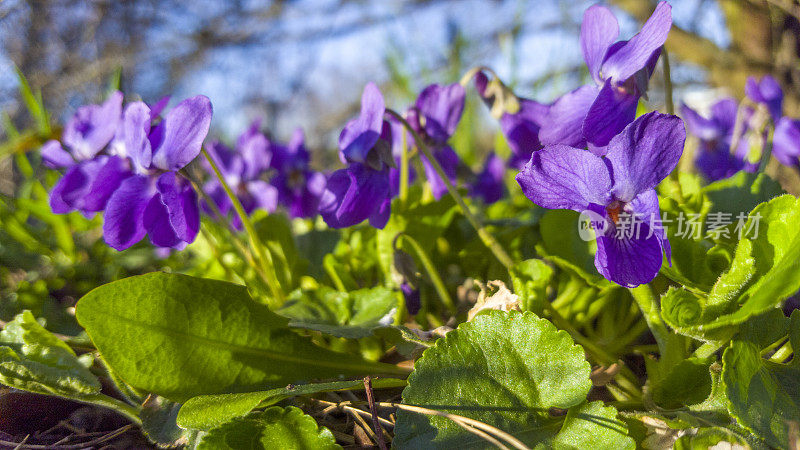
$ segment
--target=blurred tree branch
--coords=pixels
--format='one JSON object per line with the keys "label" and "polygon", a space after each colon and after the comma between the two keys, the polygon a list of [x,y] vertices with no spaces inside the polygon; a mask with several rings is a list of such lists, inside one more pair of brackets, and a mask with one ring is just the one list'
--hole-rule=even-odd
{"label": "blurred tree branch", "polygon": [[[731,37],[730,48],[724,49],[696,33],[674,25],[666,44],[671,54],[685,62],[700,66],[707,71],[710,83],[716,86],[730,88],[731,94],[740,97],[744,95],[744,85],[747,77],[771,74],[780,81],[786,93],[787,112],[797,114],[800,110],[800,92],[797,85],[800,80],[798,53],[799,40],[797,30],[798,20],[787,11],[797,11],[799,7],[795,0],[717,0],[724,15]],[[626,11],[639,21],[645,21],[653,11],[655,4],[654,0],[611,0],[614,4]]]}

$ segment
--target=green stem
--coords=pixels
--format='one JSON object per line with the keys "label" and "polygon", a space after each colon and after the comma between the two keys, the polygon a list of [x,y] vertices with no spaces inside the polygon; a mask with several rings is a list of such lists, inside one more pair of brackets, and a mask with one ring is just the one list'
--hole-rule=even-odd
{"label": "green stem", "polygon": [[232,270],[224,260],[222,252],[217,244],[216,240],[206,228],[207,227],[201,227],[200,230],[203,235],[211,250],[212,254],[214,258],[220,265],[223,269],[225,273],[228,280],[234,283],[236,279]]}
{"label": "green stem", "polygon": [[458,205],[464,215],[475,229],[485,246],[490,249],[495,256],[509,271],[513,269],[514,264],[512,260],[502,247],[486,229],[482,225],[476,216],[474,216],[465,202],[450,181],[448,177],[437,160],[436,160],[428,147],[416,132],[405,119],[404,117],[391,109],[385,111],[400,121],[412,135],[416,144],[419,149],[423,153],[445,184],[448,191]]}
{"label": "green stem", "polygon": [[634,288],[629,288],[629,291],[641,310],[642,314],[658,345],[661,360],[666,363],[666,367],[670,367],[673,362],[677,363],[682,357],[682,350],[679,336],[670,333],[665,323],[661,317],[657,300],[651,288],[647,283]]}
{"label": "green stem", "polygon": [[616,337],[613,344],[613,349],[623,349],[635,341],[648,327],[646,322],[639,320],[633,326],[629,327],[628,331],[621,335]]}
{"label": "green stem", "polygon": [[673,97],[673,88],[671,80],[671,75],[669,58],[667,50],[665,46],[662,46],[662,53],[661,55],[664,78],[665,98],[665,104],[667,113],[671,115],[675,113]]}
{"label": "green stem", "polygon": [[401,238],[406,240],[414,249],[426,270],[433,285],[444,305],[454,314],[456,313],[457,309],[436,269],[427,254],[417,241],[410,236],[404,233],[399,233],[395,239],[395,248],[397,247],[398,241]]}
{"label": "green stem", "polygon": [[[241,258],[251,266],[264,282],[268,286],[267,278],[260,265],[256,263],[251,253],[247,248],[247,246],[236,233],[231,232],[229,227],[227,228],[232,239],[233,246]],[[195,180],[188,172],[182,171],[182,173],[190,182],[196,192],[198,192],[205,201],[218,221],[221,223],[225,223],[229,220],[222,214],[214,200],[210,198]],[[210,233],[204,227],[205,232]]]}
{"label": "green stem", "polygon": [[766,169],[768,163],[772,152],[772,143],[774,135],[774,126],[767,125],[767,135],[765,136],[764,147],[763,145],[761,160],[759,166],[758,173],[763,173]]}
{"label": "green stem", "polygon": [[120,413],[128,418],[137,425],[141,425],[141,420],[139,416],[141,408],[129,404],[109,396],[97,393],[89,396],[77,398],[78,400],[112,409]]}
{"label": "green stem", "polygon": [[257,234],[250,220],[238,198],[233,192],[213,159],[203,147],[202,153],[211,166],[221,185],[225,191],[242,223],[250,240],[250,244],[261,266],[268,285],[275,298],[277,305],[283,304],[285,300],[285,296],[278,281],[271,255],[269,251],[265,251],[264,247]]}
{"label": "green stem", "polygon": [[400,174],[399,197],[401,204],[405,205],[408,196],[409,178],[410,174],[409,165],[409,154],[407,142],[407,134],[402,132],[402,148],[400,170]]}
{"label": "green stem", "polygon": [[[348,291],[338,274],[333,266],[332,262],[333,258],[324,257],[323,262],[323,267],[328,275],[331,279],[335,285],[337,289],[341,292],[346,292]],[[329,254],[325,256],[330,256]]]}

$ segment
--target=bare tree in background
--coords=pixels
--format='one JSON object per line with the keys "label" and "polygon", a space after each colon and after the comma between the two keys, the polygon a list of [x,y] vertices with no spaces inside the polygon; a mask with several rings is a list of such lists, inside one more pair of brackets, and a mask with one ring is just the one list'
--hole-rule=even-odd
{"label": "bare tree in background", "polygon": [[[274,1],[246,9],[237,1],[199,0],[144,0],[120,2],[107,0],[6,0],[0,4],[0,43],[9,57],[29,78],[34,88],[42,90],[47,106],[58,116],[86,101],[97,100],[114,71],[122,68],[122,89],[132,93],[135,80],[147,79],[136,87],[149,86],[152,92],[140,92],[144,97],[169,92],[209,60],[214,50],[234,47],[263,46],[292,41],[304,46],[395,20],[395,16],[377,17],[367,15],[321,24],[311,24],[301,31],[285,29],[286,1]],[[800,5],[796,0],[716,0],[725,16],[732,38],[731,48],[721,49],[699,32],[704,23],[701,16],[687,30],[675,26],[666,45],[674,60],[703,68],[711,85],[729,87],[732,94],[741,95],[746,76],[770,73],[781,81],[787,94],[787,108],[790,113],[800,113],[799,15]],[[312,97],[303,78],[320,56],[310,51],[304,62],[306,69],[292,73],[297,79],[288,84],[280,99],[250,94],[242,107],[266,112],[272,124],[288,102],[297,102],[299,97],[312,111],[323,111],[310,134],[324,133],[337,126],[353,112],[349,107],[339,111],[324,107],[329,99]],[[646,20],[654,7],[656,0],[610,0],[639,20]],[[498,36],[510,31],[499,29],[489,36],[471,36],[471,46],[481,47],[484,55],[498,51]],[[409,0],[400,6],[402,14],[411,10],[460,3],[456,0]],[[16,125],[26,126],[26,117],[12,101],[0,102]],[[343,0],[322,6],[332,14],[344,6],[362,5],[357,1]],[[566,17],[553,27],[575,28],[579,19]],[[512,34],[517,40],[529,32],[523,24],[516,24]],[[281,60],[256,61],[265,67],[280,66]],[[0,99],[16,97],[10,88],[0,92]],[[159,34],[163,36],[155,46],[150,37]],[[527,8],[535,7],[537,2],[527,2]],[[453,63],[443,58],[442,67]],[[528,64],[522,56],[519,64]]]}
{"label": "bare tree in background", "polygon": [[[781,83],[786,95],[786,107],[790,115],[800,115],[800,4],[795,0],[717,0],[731,35],[731,46],[727,49],[720,48],[710,40],[699,35],[696,30],[686,30],[674,25],[666,44],[668,51],[681,61],[699,66],[705,70],[712,85],[720,87],[728,87],[733,95],[742,96],[747,76],[771,74]],[[614,4],[622,8],[640,21],[646,20],[654,9],[656,2],[651,0],[612,0]],[[702,26],[702,18],[698,17],[697,25]]]}

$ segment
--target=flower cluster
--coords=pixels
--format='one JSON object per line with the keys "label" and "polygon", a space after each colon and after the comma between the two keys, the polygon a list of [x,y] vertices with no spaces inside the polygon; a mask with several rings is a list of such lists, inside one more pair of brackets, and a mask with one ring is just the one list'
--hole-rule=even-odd
{"label": "flower cluster", "polygon": [[[513,110],[506,109],[500,118],[501,129],[505,135],[513,154],[510,164],[518,168],[526,162],[533,152],[545,146],[561,144],[580,148],[587,147],[601,155],[605,146],[634,119],[639,98],[646,96],[649,81],[672,23],[670,5],[662,0],[640,31],[628,41],[618,41],[619,25],[612,12],[604,6],[594,5],[584,13],[580,38],[582,52],[593,81],[562,96],[548,106],[529,99],[519,98],[513,104]],[[493,100],[497,90],[491,89],[486,75],[480,72],[475,75],[476,89],[486,100]]]}
{"label": "flower cluster", "polygon": [[[402,121],[387,113],[384,99],[375,83],[368,83],[362,95],[360,115],[346,124],[339,137],[339,156],[347,167],[331,173],[320,206],[320,213],[328,226],[335,228],[349,227],[366,220],[375,228],[383,228],[390,216],[392,198],[398,194],[401,153],[411,147],[426,146],[448,180],[442,178],[432,162],[424,155],[420,155],[425,177],[435,198],[440,199],[447,191],[447,182],[456,186],[460,159],[448,142],[455,132],[463,113],[466,95],[463,86],[457,83],[448,85],[432,84],[423,89],[413,106],[407,108]],[[502,179],[503,163],[499,158],[487,165],[487,171],[480,173],[471,189],[488,203],[496,201],[503,195]],[[409,167],[409,180],[413,181],[418,175]]]}
{"label": "flower cluster", "polygon": [[186,179],[178,173],[198,155],[210,127],[212,108],[208,97],[198,96],[182,101],[162,117],[162,112],[169,99],[164,99],[151,107],[140,101],[130,103],[122,110],[123,95],[116,91],[101,105],[89,105],[79,108],[65,127],[61,142],[49,141],[42,147],[42,158],[50,167],[67,169],[51,191],[50,202],[54,213],[65,213],[76,210],[88,215],[102,211],[104,218],[103,232],[106,243],[118,250],[127,249],[147,235],[156,247],[181,248],[194,240],[199,229],[199,210],[197,196]]}
{"label": "flower cluster", "polygon": [[604,277],[623,286],[632,287],[649,282],[656,276],[662,264],[662,254],[670,259],[670,246],[663,229],[650,230],[647,222],[634,224],[645,233],[634,235],[617,233],[621,215],[637,218],[660,213],[655,187],[675,168],[682,154],[685,138],[684,126],[679,117],[653,112],[634,119],[638,99],[646,93],[647,82],[653,71],[671,24],[671,7],[662,1],[639,33],[629,40],[616,42],[619,30],[617,22],[610,10],[601,6],[593,6],[586,11],[581,30],[581,47],[595,85],[583,86],[560,98],[537,114],[538,139],[543,148],[535,150],[516,178],[526,196],[540,206],[552,209],[570,209],[600,217],[607,223],[598,234],[595,266]]}
{"label": "flower cluster", "polygon": [[[310,156],[304,144],[303,130],[297,129],[287,146],[271,141],[259,131],[260,121],[254,121],[251,125],[237,140],[234,150],[217,141],[213,142],[206,146],[210,156],[216,163],[225,181],[236,195],[246,214],[250,214],[257,209],[262,209],[272,213],[279,205],[284,207],[292,218],[310,218],[317,214],[319,202],[326,185],[326,176],[309,168]],[[210,165],[205,161],[205,167],[212,176],[204,186],[204,191],[214,202],[220,213],[227,216],[232,212],[233,205],[219,180],[215,177]],[[242,224],[238,215],[233,214],[231,222],[235,229],[241,230]],[[213,212],[209,205],[203,205],[207,212]]]}
{"label": "flower cluster", "polygon": [[[710,182],[729,177],[741,170],[753,172],[758,168],[757,159],[765,155],[752,154],[752,136],[764,143],[767,138],[766,128],[769,122],[775,127],[772,145],[772,154],[780,163],[792,167],[800,167],[800,121],[783,115],[783,92],[778,82],[772,76],[767,75],[760,80],[750,77],[746,80],[745,91],[747,101],[739,103],[734,98],[723,98],[711,106],[709,115],[703,116],[697,111],[685,105],[681,106],[681,113],[690,132],[698,138],[699,146],[695,162],[701,172]],[[764,111],[759,114],[758,107]]]}
{"label": "flower cluster", "polygon": [[[682,121],[678,117],[653,112],[634,120],[639,99],[646,96],[648,82],[654,70],[672,23],[670,5],[662,0],[639,32],[628,41],[618,41],[619,25],[612,12],[604,6],[592,6],[584,14],[580,39],[582,52],[593,81],[566,94],[549,104],[515,96],[496,79],[491,79],[482,71],[477,71],[473,77],[477,91],[492,109],[512,152],[508,165],[521,169],[516,178],[526,197],[540,206],[553,209],[571,209],[599,216],[606,224],[598,234],[595,266],[604,277],[621,285],[632,287],[651,281],[660,270],[663,255],[670,259],[670,245],[661,226],[650,231],[647,223],[636,223],[637,228],[646,229],[644,234],[633,236],[617,233],[620,216],[641,217],[660,213],[655,188],[676,166],[683,150],[685,132]],[[502,164],[491,154],[485,168],[472,188],[472,194],[492,201],[502,187]]]}
{"label": "flower cluster", "polygon": [[[747,162],[749,144],[745,136],[744,126],[736,126],[738,110],[738,103],[733,98],[724,98],[712,105],[710,117],[703,117],[694,110],[685,105],[681,105],[681,113],[690,132],[699,138],[699,145],[695,163],[700,172],[710,181],[714,181],[729,177],[740,170],[754,171],[757,165]],[[751,108],[743,108],[742,113],[742,119],[749,119],[753,112]],[[736,147],[732,153],[731,148],[734,143],[734,133],[736,133]]]}
{"label": "flower cluster", "polygon": [[[344,167],[327,175],[313,170],[302,130],[297,129],[287,144],[274,142],[261,132],[258,120],[243,133],[232,148],[215,141],[206,145],[209,160],[203,163],[212,176],[203,186],[205,213],[226,216],[235,230],[243,228],[239,214],[231,214],[238,200],[246,215],[260,209],[272,212],[282,206],[292,218],[310,218],[319,214],[330,228],[345,228],[367,221],[375,228],[384,228],[390,218],[393,198],[399,195],[401,186],[423,178],[430,195],[438,200],[449,191],[459,200],[458,185],[486,205],[504,197],[506,168],[517,169],[516,181],[531,202],[548,209],[571,209],[590,216],[597,247],[594,264],[601,275],[622,286],[633,287],[652,281],[665,261],[671,264],[671,250],[664,225],[645,217],[662,217],[655,187],[675,169],[682,154],[686,136],[684,121],[674,115],[652,112],[636,117],[639,100],[645,96],[672,22],[670,5],[662,0],[638,33],[628,40],[619,40],[619,24],[610,9],[596,4],[585,11],[579,42],[592,81],[547,104],[517,96],[486,68],[473,69],[460,83],[427,85],[402,115],[389,109],[376,83],[367,83],[362,94],[360,114],[345,125],[338,138],[338,153]],[[180,249],[195,239],[201,221],[198,195],[180,171],[201,152],[213,112],[208,98],[199,96],[184,100],[162,116],[168,97],[152,106],[134,101],[123,108],[123,95],[115,91],[104,104],[80,107],[66,126],[61,142],[49,140],[41,150],[46,165],[66,171],[51,192],[51,207],[58,214],[77,210],[87,215],[103,212],[105,241],[119,251],[148,236],[156,247]],[[800,121],[782,116],[783,94],[777,81],[768,75],[760,80],[747,79],[745,103],[727,97],[715,103],[706,116],[682,104],[681,113],[689,130],[700,139],[696,165],[705,178],[715,180],[758,167],[750,150],[752,138],[766,139],[769,123],[774,125],[773,155],[784,164],[800,167]],[[512,153],[507,160],[490,151],[477,174],[470,173],[450,144],[465,110],[466,85],[471,82],[496,119]],[[418,307],[419,290],[407,283],[402,287],[410,309]]]}
{"label": "flower cluster", "polygon": [[335,171],[329,178],[320,203],[320,213],[327,224],[334,228],[349,227],[368,219],[371,225],[377,228],[383,228],[389,220],[391,199],[389,168],[396,166],[392,153],[392,127],[385,117],[385,102],[376,84],[370,83],[365,87],[361,101],[361,112],[358,118],[351,120],[342,131],[339,138],[340,159],[349,167]]}

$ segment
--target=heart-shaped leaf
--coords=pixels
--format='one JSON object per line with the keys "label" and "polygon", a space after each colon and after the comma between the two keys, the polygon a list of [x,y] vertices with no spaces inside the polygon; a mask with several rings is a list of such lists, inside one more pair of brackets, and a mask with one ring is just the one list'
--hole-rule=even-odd
{"label": "heart-shaped leaf", "polygon": [[[489,311],[453,330],[423,353],[409,379],[409,386],[403,391],[403,403],[425,407],[472,418],[501,429],[526,443],[552,445],[571,441],[579,442],[594,436],[611,447],[632,449],[634,442],[627,437],[625,425],[616,418],[616,411],[596,403],[584,403],[592,384],[589,380],[590,368],[580,347],[574,344],[567,332],[557,330],[550,322],[531,313]],[[457,448],[486,446],[487,442],[444,417],[423,415],[402,410],[398,413],[394,444],[402,448]],[[566,416],[552,415],[550,408],[569,409]]]}

